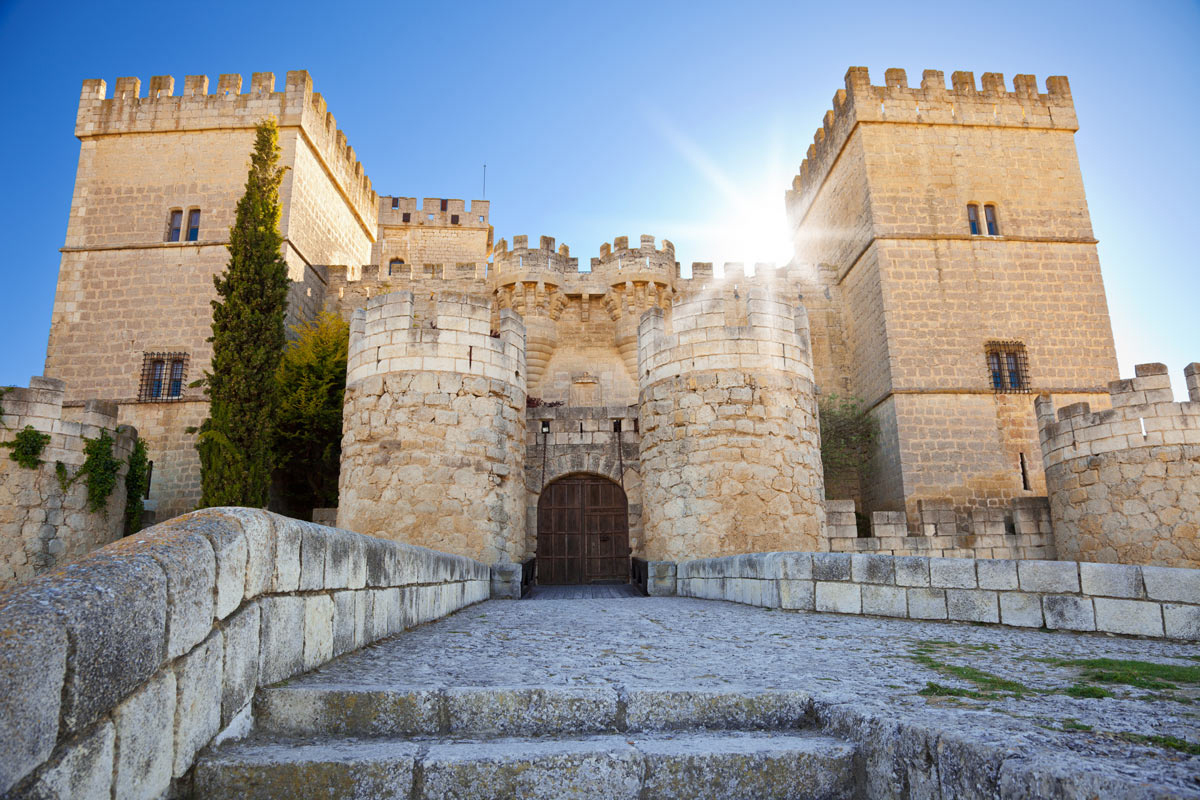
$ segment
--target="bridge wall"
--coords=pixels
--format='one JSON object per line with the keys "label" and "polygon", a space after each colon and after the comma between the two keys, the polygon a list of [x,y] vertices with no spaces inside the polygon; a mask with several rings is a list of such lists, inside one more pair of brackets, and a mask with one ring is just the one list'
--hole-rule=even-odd
{"label": "bridge wall", "polygon": [[0,742],[0,795],[7,797],[161,797],[188,772],[198,751],[215,739],[244,732],[250,725],[250,704],[256,687],[281,681],[374,641],[489,598],[490,569],[470,559],[282,517],[265,511],[233,508],[197,511],[145,530],[0,595]]}

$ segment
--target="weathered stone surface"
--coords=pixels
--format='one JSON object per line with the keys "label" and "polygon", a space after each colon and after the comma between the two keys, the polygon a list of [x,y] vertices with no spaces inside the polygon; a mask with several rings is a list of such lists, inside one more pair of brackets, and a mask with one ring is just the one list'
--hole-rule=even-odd
{"label": "weathered stone surface", "polygon": [[115,728],[111,722],[104,720],[50,760],[32,783],[12,796],[14,800],[111,800],[113,779]]}
{"label": "weathered stone surface", "polygon": [[896,583],[901,586],[912,587],[928,587],[930,583],[929,559],[924,557],[904,556],[895,558],[894,570],[896,577]]}
{"label": "weathered stone surface", "polygon": [[451,734],[478,736],[513,736],[588,733],[616,730],[618,715],[618,695],[612,688],[513,688],[490,687],[481,689],[467,688],[450,688],[445,693],[448,723]]}
{"label": "weathered stone surface", "polygon": [[[232,507],[223,507],[210,510],[232,520],[242,532],[246,548],[246,568],[244,592],[244,599],[249,600],[271,591],[275,578],[277,566],[276,526],[278,521],[286,518],[252,509]],[[280,591],[291,591],[296,589],[295,581],[285,588],[282,580],[275,590]]]}
{"label": "weathered stone surface", "polygon": [[700,728],[712,730],[797,729],[812,725],[812,697],[801,690],[731,691],[693,689],[667,689],[631,688],[625,696],[627,730],[634,732],[656,732]]}
{"label": "weathered stone surface", "polygon": [[894,617],[907,617],[907,597],[905,587],[889,586],[866,585],[862,587],[862,613],[867,614]]}
{"label": "weathered stone surface", "polygon": [[430,800],[449,797],[478,800],[519,797],[531,800],[557,800],[564,797],[601,800],[637,799],[639,795],[643,766],[641,755],[621,737],[598,737],[578,740],[552,741],[535,740],[478,742],[454,744],[434,744],[421,759],[424,783],[421,797]]}
{"label": "weathered stone surface", "polygon": [[180,777],[190,768],[197,752],[209,742],[221,728],[224,648],[221,632],[214,632],[210,637],[177,662],[175,669],[176,679],[177,703],[174,716],[174,754],[173,777]]}
{"label": "weathered stone surface", "polygon": [[976,588],[975,559],[955,558],[930,558],[929,562],[930,574],[930,586],[941,588],[958,588],[971,589]]}
{"label": "weathered stone surface", "polygon": [[847,581],[851,579],[851,554],[823,553],[813,553],[812,558],[812,570],[813,578],[818,581]]}
{"label": "weathered stone surface", "polygon": [[215,611],[217,617],[223,619],[239,607],[244,598],[247,579],[248,542],[238,518],[216,510],[203,512],[191,518],[189,528],[206,537],[213,550],[215,561],[215,584],[216,588]]}
{"label": "weathered stone surface", "polygon": [[259,648],[261,619],[260,600],[247,605],[240,611],[227,619],[222,627],[224,662],[222,671],[221,714],[221,728],[228,726],[237,713],[251,700],[258,682],[259,668]]}
{"label": "weathered stone surface", "polygon": [[853,583],[836,583],[817,581],[815,585],[815,607],[817,611],[826,611],[847,614],[856,614],[861,613],[861,586]]}
{"label": "weathered stone surface", "polygon": [[999,622],[999,612],[996,592],[980,590],[963,590],[947,589],[946,594],[946,600],[949,619],[974,622]]}
{"label": "weathered stone surface", "polygon": [[1146,595],[1149,599],[1200,605],[1200,569],[1185,569],[1162,567],[1146,566],[1141,568],[1146,590]]}
{"label": "weathered stone surface", "polygon": [[354,591],[347,590],[334,592],[333,597],[334,604],[333,621],[333,645],[332,652],[335,657],[355,648],[356,603]]}
{"label": "weathered stone surface", "polygon": [[1084,562],[1079,564],[1082,591],[1084,594],[1136,599],[1144,596],[1140,566],[1133,565],[1088,563]]}
{"label": "weathered stone surface", "polygon": [[412,791],[414,758],[419,749],[416,745],[402,742],[370,742],[303,744],[264,744],[249,742],[229,745],[199,763],[195,777],[196,795],[210,800],[277,800],[282,797],[299,800],[409,800]]}
{"label": "weathered stone surface", "polygon": [[1195,606],[1164,603],[1163,608],[1165,635],[1169,637],[1188,640],[1200,640],[1200,607]]}
{"label": "weathered stone surface", "polygon": [[51,755],[58,736],[60,704],[66,672],[68,645],[66,632],[53,609],[31,602],[18,594],[0,599],[0,673],[5,687],[0,693],[0,738],[6,754],[0,760],[0,794],[8,789]]}
{"label": "weathered stone surface", "polygon": [[1111,599],[1098,597],[1093,599],[1096,630],[1113,633],[1148,636],[1163,636],[1163,615],[1160,603],[1132,600]]}
{"label": "weathered stone surface", "polygon": [[947,612],[945,590],[937,589],[909,588],[907,592],[908,596],[908,615],[914,619],[926,619],[935,620],[947,618]]}
{"label": "weathered stone surface", "polygon": [[634,739],[634,745],[644,756],[646,767],[645,787],[640,797],[646,800],[674,800],[679,797],[699,800],[759,800],[793,798],[856,798],[855,747],[851,744],[823,737],[807,736],[766,736],[750,734],[726,734],[722,736],[697,736],[668,739]]}
{"label": "weathered stone surface", "polygon": [[1002,590],[1014,590],[1019,588],[1017,569],[1017,562],[1009,559],[977,559],[976,564],[977,576],[980,589]]}
{"label": "weathered stone surface", "polygon": [[213,523],[212,518],[184,517],[151,529],[155,534],[149,536],[142,550],[154,558],[166,576],[167,596],[167,658],[175,658],[185,653],[209,635],[214,621],[214,593],[216,577],[216,562],[212,546],[206,537],[197,530]]}
{"label": "weathered stone surface", "polygon": [[300,568],[299,589],[303,591],[320,590],[324,588],[326,560],[327,539],[323,534],[324,529],[301,521],[297,521],[292,524],[299,529],[300,539]]}
{"label": "weathered stone surface", "polygon": [[1043,616],[1041,599],[1040,595],[1016,592],[1000,592],[999,597],[1002,623],[1011,626],[1040,628],[1043,623]]}
{"label": "weathered stone surface", "polygon": [[288,678],[304,669],[305,623],[305,598],[297,596],[277,596],[261,599],[261,630],[259,676],[259,684],[270,684]]}
{"label": "weathered stone surface", "polygon": [[261,690],[256,701],[256,724],[261,731],[270,735],[293,736],[317,735],[362,737],[432,735],[441,729],[443,701],[441,691],[433,689],[418,689],[391,691],[381,688],[348,690],[315,686],[285,686]]}
{"label": "weathered stone surface", "polygon": [[872,584],[896,584],[892,557],[887,555],[859,554],[851,554],[852,563],[851,578],[854,582]]}
{"label": "weathered stone surface", "polygon": [[1045,624],[1048,628],[1085,631],[1095,630],[1095,619],[1091,598],[1066,595],[1044,595],[1042,601]]}
{"label": "weathered stone surface", "polygon": [[176,704],[176,680],[174,672],[168,671],[158,675],[113,711],[116,736],[116,749],[114,797],[127,798],[131,800],[157,800],[167,789],[172,778],[174,727]]}
{"label": "weathered stone surface", "polygon": [[1021,590],[1027,592],[1052,593],[1079,592],[1080,588],[1077,563],[1070,562],[1030,560],[1018,562],[1018,572]]}
{"label": "weathered stone surface", "polygon": [[814,584],[812,580],[782,579],[778,581],[781,608],[792,610],[799,610],[810,611],[814,609]]}
{"label": "weathered stone surface", "polygon": [[305,669],[310,669],[324,663],[333,657],[334,641],[333,623],[334,603],[328,595],[312,595],[304,598],[304,627],[303,631],[304,643],[303,656]]}
{"label": "weathered stone surface", "polygon": [[293,592],[300,588],[302,565],[302,547],[303,531],[299,521],[284,517],[273,517],[274,537],[274,568],[271,580],[272,592]]}

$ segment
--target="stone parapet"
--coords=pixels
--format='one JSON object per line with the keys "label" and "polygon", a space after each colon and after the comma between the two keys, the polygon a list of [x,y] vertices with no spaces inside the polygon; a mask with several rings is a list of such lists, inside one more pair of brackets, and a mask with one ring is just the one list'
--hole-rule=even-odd
{"label": "stone parapet", "polygon": [[185,515],[103,548],[74,563],[0,595],[0,729],[6,745],[0,753],[0,795],[23,797],[160,797],[189,770],[198,752],[215,739],[239,735],[249,728],[250,704],[257,687],[281,681],[377,640],[489,598],[490,568],[473,560],[321,526],[251,509],[211,509]]}
{"label": "stone parapet", "polygon": [[1044,465],[1059,556],[1109,562],[1200,567],[1200,364],[1193,363],[1185,371],[1190,400],[1175,403],[1167,368],[1161,364],[1137,364],[1134,377],[1109,384],[1112,409],[1092,413],[1089,403],[1077,403],[1055,410],[1050,397],[1038,397],[1036,404]]}
{"label": "stone parapet", "polygon": [[1200,570],[1058,561],[945,558],[838,553],[777,552],[751,554],[678,562],[675,594],[788,610],[966,622],[1200,641]]}
{"label": "stone parapet", "polygon": [[469,205],[461,199],[423,198],[419,207],[416,197],[379,196],[378,221],[380,226],[427,226],[475,228],[489,228],[490,202],[485,200],[471,200]]}
{"label": "stone parapet", "polygon": [[[119,538],[123,534],[126,499],[125,480],[128,459],[137,440],[137,430],[127,425],[119,425],[117,404],[92,400],[64,409],[65,382],[51,378],[33,377],[28,388],[13,387],[0,394],[0,442],[10,442],[27,426],[51,437],[40,455],[41,464],[33,470],[22,466],[10,458],[11,451],[0,448],[0,588],[19,582]],[[60,462],[69,481],[86,459],[84,449],[88,440],[97,438],[106,431],[113,437],[113,456],[121,463],[116,482],[102,511],[89,510],[86,481],[76,480],[64,490],[57,473]]]}

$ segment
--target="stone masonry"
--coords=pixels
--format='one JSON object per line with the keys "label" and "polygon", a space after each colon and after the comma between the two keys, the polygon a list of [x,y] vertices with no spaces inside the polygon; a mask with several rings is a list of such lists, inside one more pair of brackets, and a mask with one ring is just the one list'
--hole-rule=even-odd
{"label": "stone masonry", "polygon": [[1134,378],[1110,383],[1111,409],[1093,413],[1086,402],[1059,408],[1056,420],[1051,400],[1038,398],[1038,411],[1055,537],[1060,558],[1127,564],[1200,567],[1200,362],[1185,368],[1189,402],[1175,403],[1166,366],[1159,364],[1137,364]]}
{"label": "stone masonry", "polygon": [[438,297],[432,317],[418,321],[414,317],[412,292],[399,292],[375,297],[353,319],[349,354],[338,514],[338,526],[370,535],[423,545],[489,562],[522,560],[525,554],[525,329],[520,317],[510,311],[501,312],[495,336],[491,327],[491,305],[487,298],[448,294]]}
{"label": "stone masonry", "polygon": [[824,509],[819,437],[806,316],[802,305],[791,304],[759,286],[745,291],[676,303],[671,310],[671,331],[668,335],[662,309],[652,309],[643,316],[639,333],[640,408],[645,540],[644,551],[650,559],[672,559],[780,549],[823,550]]}

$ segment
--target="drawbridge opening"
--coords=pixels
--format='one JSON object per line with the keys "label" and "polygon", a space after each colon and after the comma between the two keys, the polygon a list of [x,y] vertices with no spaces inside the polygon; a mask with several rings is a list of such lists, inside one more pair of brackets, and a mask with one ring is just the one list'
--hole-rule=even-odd
{"label": "drawbridge opening", "polygon": [[603,585],[630,584],[630,553],[627,497],[621,486],[608,478],[590,474],[576,474],[557,479],[546,486],[539,498],[537,520],[536,583],[542,586]]}

